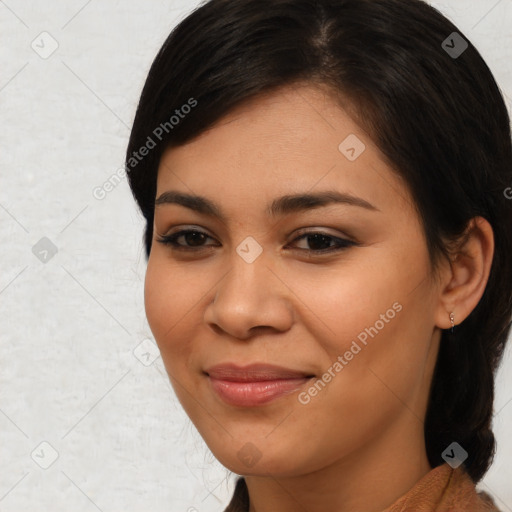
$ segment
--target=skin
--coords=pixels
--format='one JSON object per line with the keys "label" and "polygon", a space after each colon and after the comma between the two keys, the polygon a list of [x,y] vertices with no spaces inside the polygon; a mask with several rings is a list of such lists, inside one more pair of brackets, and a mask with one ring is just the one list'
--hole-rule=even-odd
{"label": "skin", "polygon": [[[223,221],[176,204],[162,204],[155,207],[154,238],[145,281],[146,314],[172,384],[183,407],[216,458],[230,470],[246,477],[253,512],[290,511],[326,512],[381,511],[395,501],[431,470],[426,454],[422,426],[442,329],[451,328],[449,313],[453,311],[457,325],[476,307],[488,279],[494,246],[492,229],[485,219],[472,220],[469,240],[452,261],[443,262],[434,280],[422,228],[407,187],[391,169],[369,137],[322,87],[304,84],[261,95],[231,112],[212,128],[184,146],[169,149],[161,156],[156,197],[169,190],[202,195],[218,204],[227,217]],[[298,391],[258,407],[236,407],[225,404],[212,390],[204,370],[212,365],[230,361],[243,365],[261,361],[322,376],[366,327],[373,326],[396,302],[403,306],[306,406],[298,402]],[[264,210],[273,199],[286,194],[335,190],[363,198],[376,207],[376,211],[348,204],[332,204],[271,219]],[[207,248],[198,253],[175,250],[155,240],[161,236],[192,227],[210,236],[195,244]],[[336,246],[336,238],[318,246],[296,232],[303,229],[359,243],[326,255],[306,256],[306,249]],[[337,148],[349,134],[355,134],[367,147],[355,161],[349,161]],[[236,247],[250,235],[264,250],[254,262],[248,263],[237,254]],[[242,449],[260,459],[250,467],[237,454]],[[194,241],[181,236],[179,244],[193,248]]]}

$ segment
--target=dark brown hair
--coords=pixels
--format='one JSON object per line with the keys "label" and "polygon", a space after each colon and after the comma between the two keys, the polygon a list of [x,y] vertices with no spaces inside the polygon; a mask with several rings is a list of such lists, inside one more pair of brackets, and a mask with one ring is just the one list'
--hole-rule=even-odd
{"label": "dark brown hair", "polygon": [[[419,0],[211,0],[200,6],[174,28],[154,60],[142,92],[126,154],[126,164],[131,190],[147,222],[144,237],[147,258],[151,252],[157,169],[164,148],[185,143],[203,132],[235,107],[258,94],[301,82],[326,85],[339,98],[340,106],[352,109],[354,116],[408,186],[421,219],[433,268],[442,256],[449,257],[451,244],[461,239],[471,218],[482,216],[490,222],[495,235],[495,251],[488,283],[481,301],[453,333],[443,331],[424,428],[428,458],[433,468],[443,463],[442,452],[455,440],[469,453],[464,466],[476,484],[485,474],[494,456],[495,442],[491,427],[494,393],[494,376],[509,333],[512,308],[512,205],[503,192],[512,185],[512,154],[509,118],[503,98],[487,64],[461,31],[434,8]],[[460,55],[450,54],[446,46],[460,48],[464,39],[468,46]],[[134,160],[134,152],[154,144],[144,158]],[[457,32],[461,38],[455,44],[452,33]],[[196,107],[181,109],[193,100]]]}

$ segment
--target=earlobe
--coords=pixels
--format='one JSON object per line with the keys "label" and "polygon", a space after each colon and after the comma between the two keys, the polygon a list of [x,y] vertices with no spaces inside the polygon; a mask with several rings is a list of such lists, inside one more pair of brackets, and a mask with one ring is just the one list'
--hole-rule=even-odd
{"label": "earlobe", "polygon": [[452,329],[452,318],[454,327],[463,322],[475,308],[483,295],[489,278],[494,252],[494,236],[492,228],[488,221],[482,217],[474,217],[468,224],[464,241],[451,261],[444,282],[444,288],[440,290],[439,303],[436,315],[436,325],[442,329]]}

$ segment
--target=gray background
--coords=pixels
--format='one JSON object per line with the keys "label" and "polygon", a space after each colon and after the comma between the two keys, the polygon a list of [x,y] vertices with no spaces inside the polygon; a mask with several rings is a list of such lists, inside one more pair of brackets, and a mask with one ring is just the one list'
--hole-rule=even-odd
{"label": "gray background", "polygon": [[[123,158],[139,95],[151,62],[173,26],[199,3],[194,1],[148,1],[80,0],[47,2],[0,0],[0,178],[0,312],[1,316],[0,417],[0,510],[4,512],[71,510],[75,512],[222,511],[233,489],[233,476],[216,461],[184,413],[171,388],[144,314],[143,291],[145,264],[141,239],[143,224],[125,178],[101,200],[92,194],[123,167]],[[512,0],[447,0],[432,3],[457,24],[482,53],[512,107]],[[511,429],[512,423],[512,349],[510,345],[498,375],[494,425],[498,441],[498,455],[480,487],[493,494],[503,511],[512,511]]]}

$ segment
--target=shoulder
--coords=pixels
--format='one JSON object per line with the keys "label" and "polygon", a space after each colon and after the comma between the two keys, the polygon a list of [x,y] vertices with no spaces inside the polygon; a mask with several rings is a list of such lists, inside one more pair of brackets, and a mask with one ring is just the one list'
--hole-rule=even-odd
{"label": "shoulder", "polygon": [[[446,503],[452,506],[464,507],[468,510],[475,510],[475,512],[501,512],[497,507],[492,497],[487,493],[483,491],[477,491],[475,484],[467,472],[461,466],[453,471],[446,494],[449,498]],[[463,507],[461,510],[465,510]]]}

